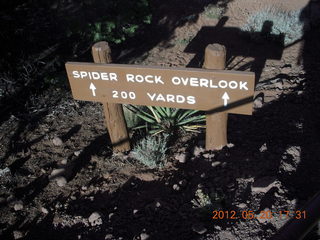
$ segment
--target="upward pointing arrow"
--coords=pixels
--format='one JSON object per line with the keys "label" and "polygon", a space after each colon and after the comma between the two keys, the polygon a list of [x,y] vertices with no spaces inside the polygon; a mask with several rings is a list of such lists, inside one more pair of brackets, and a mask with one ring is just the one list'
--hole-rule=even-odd
{"label": "upward pointing arrow", "polygon": [[93,91],[92,92],[93,96],[96,96],[95,89],[96,91],[96,88],[94,84],[92,83],[91,83],[89,88]]}
{"label": "upward pointing arrow", "polygon": [[227,106],[227,103],[229,99],[230,99],[228,94],[226,93],[228,92],[225,92],[222,97],[222,98],[224,101],[224,106]]}

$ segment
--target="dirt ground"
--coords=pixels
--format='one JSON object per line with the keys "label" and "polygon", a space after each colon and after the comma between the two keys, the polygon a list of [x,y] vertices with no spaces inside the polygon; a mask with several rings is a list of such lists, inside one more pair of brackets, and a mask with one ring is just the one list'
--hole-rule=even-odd
{"label": "dirt ground", "polygon": [[[201,67],[205,47],[213,42],[223,44],[227,49],[227,69],[255,72],[257,77],[252,116],[228,114],[228,146],[219,151],[204,151],[204,133],[185,135],[175,143],[168,157],[168,162],[164,168],[150,170],[130,158],[130,154],[113,154],[104,119],[101,104],[73,100],[70,91],[57,87],[53,87],[40,94],[35,94],[28,99],[29,114],[12,114],[0,123],[0,239],[91,239],[142,239],[206,239],[223,240],[244,239],[248,240],[271,239],[320,189],[320,173],[319,108],[320,36],[319,27],[306,32],[304,39],[288,47],[268,42],[253,42],[241,34],[240,27],[250,12],[271,5],[289,9],[305,9],[309,1],[261,1],[233,0],[221,5],[224,10],[223,17],[218,18],[211,14],[209,5],[194,15],[192,6],[183,6],[181,16],[167,5],[159,8],[159,14],[154,17],[159,19],[158,34],[164,36],[164,26],[167,31],[166,38],[154,40],[149,36],[157,36],[154,31],[146,32],[147,37],[136,38],[115,57],[115,62],[174,67]],[[216,196],[210,208],[195,208],[192,203],[198,189]],[[223,217],[214,220],[215,212],[220,210],[238,215],[237,219]],[[316,227],[305,239],[320,239]],[[250,220],[247,214],[250,210],[259,217]],[[270,219],[258,216],[272,212]],[[161,11],[169,13],[162,19]],[[289,217],[280,214],[288,210]]]}

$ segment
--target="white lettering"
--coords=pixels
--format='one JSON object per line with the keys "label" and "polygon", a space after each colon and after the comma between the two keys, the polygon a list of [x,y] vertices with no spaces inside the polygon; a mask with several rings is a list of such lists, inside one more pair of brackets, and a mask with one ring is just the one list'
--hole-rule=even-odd
{"label": "white lettering", "polygon": [[247,83],[248,82],[244,82],[240,81],[240,91],[243,87],[244,90],[248,90],[247,85],[246,87]]}
{"label": "white lettering", "polygon": [[80,76],[78,71],[73,71],[72,73],[74,78],[79,78]]}
{"label": "white lettering", "polygon": [[109,76],[111,81],[118,81],[117,78],[117,74],[115,73],[110,73]]}
{"label": "white lettering", "polygon": [[185,101],[185,97],[181,95],[176,95],[176,102],[179,103],[184,103]]}
{"label": "white lettering", "polygon": [[166,96],[167,102],[173,102],[174,104],[175,100],[175,96],[170,94],[167,94],[167,98]]}
{"label": "white lettering", "polygon": [[156,96],[155,92],[152,96],[150,93],[147,93],[147,94],[151,100],[152,101],[154,101],[154,99]]}
{"label": "white lettering", "polygon": [[161,80],[161,76],[155,76],[155,83],[159,83],[163,84],[165,83]]}
{"label": "white lettering", "polygon": [[[99,79],[100,79],[100,74],[97,72],[92,72],[92,79],[96,80]],[[101,77],[102,75],[104,73],[101,73]]]}
{"label": "white lettering", "polygon": [[180,83],[181,82],[179,77],[173,77],[172,80],[171,80],[174,85],[179,85]]}
{"label": "white lettering", "polygon": [[83,78],[87,77],[88,76],[87,72],[83,71],[80,71],[80,77]]}
{"label": "white lettering", "polygon": [[159,94],[157,98],[156,97],[156,101],[161,101],[165,102],[166,101],[162,94]]}
{"label": "white lettering", "polygon": [[142,75],[136,75],[135,78],[136,82],[140,82],[140,83],[144,81],[144,79]]}
{"label": "white lettering", "polygon": [[229,83],[229,87],[232,89],[236,89],[238,87],[238,83],[235,81],[230,81]]}
{"label": "white lettering", "polygon": [[146,82],[151,83],[153,83],[153,81],[149,79],[154,77],[152,75],[148,75],[146,76],[145,77]]}
{"label": "white lettering", "polygon": [[194,96],[187,96],[187,103],[190,104],[195,104],[196,103],[195,98]]}
{"label": "white lettering", "polygon": [[200,87],[208,87],[208,79],[200,78]]}
{"label": "white lettering", "polygon": [[218,86],[221,88],[226,88],[228,86],[228,82],[224,80],[220,80],[218,83]]}
{"label": "white lettering", "polygon": [[190,80],[190,86],[198,87],[199,86],[199,82],[198,78],[191,77]]}
{"label": "white lettering", "polygon": [[134,82],[134,75],[132,74],[126,74],[127,83],[128,82]]}

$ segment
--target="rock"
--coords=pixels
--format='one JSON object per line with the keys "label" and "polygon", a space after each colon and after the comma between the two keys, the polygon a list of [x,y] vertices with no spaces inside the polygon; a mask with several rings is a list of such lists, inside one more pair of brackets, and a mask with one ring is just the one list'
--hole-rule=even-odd
{"label": "rock", "polygon": [[201,235],[207,232],[207,228],[206,228],[201,224],[195,224],[193,225],[192,226],[192,230],[197,233]]}
{"label": "rock", "polygon": [[175,191],[179,191],[180,190],[180,186],[178,184],[174,184],[173,187],[173,188]]}
{"label": "rock", "polygon": [[136,209],[134,209],[133,212],[134,215],[138,213],[138,210]]}
{"label": "rock", "polygon": [[267,144],[265,143],[260,147],[259,151],[262,152],[268,151],[267,150]]}
{"label": "rock", "polygon": [[222,229],[220,226],[216,225],[214,225],[214,229],[217,231],[221,231]]}
{"label": "rock", "polygon": [[264,102],[262,97],[257,97],[254,101],[254,108],[257,109],[262,107]]}
{"label": "rock", "polygon": [[276,178],[277,177],[272,176],[268,176],[266,177],[265,177],[255,180],[251,187],[252,192],[257,193],[267,193],[271,188],[279,185],[279,183]]}
{"label": "rock", "polygon": [[57,177],[56,176],[55,180],[58,186],[60,187],[64,187],[67,183],[67,181],[65,177],[61,176]]}
{"label": "rock", "polygon": [[16,230],[14,232],[13,230],[13,235],[14,239],[22,239],[24,237],[24,233],[20,231]]}
{"label": "rock", "polygon": [[214,161],[216,162],[212,162],[212,167],[216,167],[220,165],[222,163],[219,161]]}
{"label": "rock", "polygon": [[206,178],[206,174],[204,173],[203,173],[199,176],[202,178]]}
{"label": "rock", "polygon": [[232,143],[228,143],[227,146],[229,148],[233,148],[235,145]]}
{"label": "rock", "polygon": [[105,240],[109,240],[114,239],[114,236],[112,234],[108,234],[105,236]]}
{"label": "rock", "polygon": [[146,240],[149,239],[150,236],[146,233],[141,233],[140,235],[140,239],[142,240]]}
{"label": "rock", "polygon": [[17,201],[14,205],[14,207],[13,207],[15,211],[20,211],[24,208],[23,203],[22,201]]}
{"label": "rock", "polygon": [[41,207],[41,209],[40,209],[42,213],[47,214],[50,212],[46,209],[47,208]]}
{"label": "rock", "polygon": [[102,224],[102,220],[101,216],[98,212],[94,212],[89,216],[88,220],[91,225],[91,226],[95,226],[100,225]]}
{"label": "rock", "polygon": [[161,203],[157,201],[156,204],[157,209],[158,208],[161,207]]}
{"label": "rock", "polygon": [[61,168],[57,169],[53,169],[49,177],[49,180],[55,179],[56,177],[61,176],[65,173],[65,169],[64,168]]}
{"label": "rock", "polygon": [[205,151],[202,147],[195,146],[193,151],[193,155],[196,156],[196,157],[201,155],[201,153]]}
{"label": "rock", "polygon": [[179,185],[182,187],[185,187],[187,184],[187,180],[183,179],[184,180],[179,181]]}
{"label": "rock", "polygon": [[111,220],[111,219],[114,214],[115,213],[110,213],[108,216],[109,220]]}
{"label": "rock", "polygon": [[105,240],[110,240],[114,238],[112,234],[108,234],[105,236]]}
{"label": "rock", "polygon": [[66,165],[67,163],[67,159],[63,159],[60,163],[62,165]]}
{"label": "rock", "polygon": [[175,155],[175,159],[181,163],[185,163],[187,161],[188,155],[187,153],[179,153]]}
{"label": "rock", "polygon": [[74,154],[76,157],[80,157],[78,156],[80,155],[82,151],[80,149],[79,151],[75,151]]}
{"label": "rock", "polygon": [[240,209],[244,209],[248,206],[244,203],[241,203],[236,206]]}
{"label": "rock", "polygon": [[57,137],[54,137],[52,141],[55,146],[62,146],[63,144],[63,140],[62,142],[61,138]]}

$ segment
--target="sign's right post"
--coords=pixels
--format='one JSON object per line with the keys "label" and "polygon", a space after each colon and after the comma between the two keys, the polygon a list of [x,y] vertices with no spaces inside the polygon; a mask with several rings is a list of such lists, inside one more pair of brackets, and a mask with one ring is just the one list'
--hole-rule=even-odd
{"label": "sign's right post", "polygon": [[[227,129],[228,113],[224,112],[220,112],[216,113],[206,113],[206,141],[205,146],[206,150],[218,150],[222,148],[227,145]],[[216,70],[224,70],[226,66],[226,50],[225,46],[218,44],[211,44],[206,47],[203,68],[207,69]]]}

